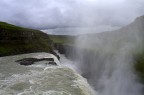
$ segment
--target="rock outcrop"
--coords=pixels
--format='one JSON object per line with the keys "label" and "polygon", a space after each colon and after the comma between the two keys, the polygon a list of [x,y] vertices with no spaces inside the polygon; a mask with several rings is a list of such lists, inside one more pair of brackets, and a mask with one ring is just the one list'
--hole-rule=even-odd
{"label": "rock outcrop", "polygon": [[49,65],[47,64],[54,65],[58,65],[54,62],[54,58],[39,58],[41,59],[33,58],[25,58],[23,59],[15,61],[17,62],[21,65],[25,65],[26,66],[30,65],[35,64],[35,62],[43,61],[47,61],[49,62],[45,64]]}

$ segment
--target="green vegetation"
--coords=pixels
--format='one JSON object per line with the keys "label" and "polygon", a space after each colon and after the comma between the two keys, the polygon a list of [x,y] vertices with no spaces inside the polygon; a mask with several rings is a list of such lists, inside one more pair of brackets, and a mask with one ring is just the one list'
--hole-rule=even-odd
{"label": "green vegetation", "polygon": [[74,42],[74,40],[75,36],[63,35],[49,35],[50,39],[52,39],[54,43],[61,44],[73,44]]}
{"label": "green vegetation", "polygon": [[49,36],[46,34],[38,30],[24,28],[12,25],[4,22],[0,22],[0,56],[12,55],[17,54],[25,53],[38,52],[53,52],[53,44],[52,40],[50,40]]}
{"label": "green vegetation", "polygon": [[136,54],[134,58],[135,59],[135,63],[134,66],[137,72],[140,77],[140,79],[142,82],[143,84],[144,82],[144,50],[143,52]]}

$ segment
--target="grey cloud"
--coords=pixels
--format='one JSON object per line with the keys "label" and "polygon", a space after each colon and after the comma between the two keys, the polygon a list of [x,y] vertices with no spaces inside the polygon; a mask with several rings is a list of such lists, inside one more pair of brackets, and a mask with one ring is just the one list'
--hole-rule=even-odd
{"label": "grey cloud", "polygon": [[47,29],[59,27],[76,27],[87,26],[85,27],[92,26],[102,26],[117,27],[121,27],[133,21],[136,17],[144,14],[144,10],[143,5],[144,7],[144,1],[142,0],[1,0],[0,3],[0,9],[1,13],[0,20],[4,21],[17,25],[31,28],[40,29]]}

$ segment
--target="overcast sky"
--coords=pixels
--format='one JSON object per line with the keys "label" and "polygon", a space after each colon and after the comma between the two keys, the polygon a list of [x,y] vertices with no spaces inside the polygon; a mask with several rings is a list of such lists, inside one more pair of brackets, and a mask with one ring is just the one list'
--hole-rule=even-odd
{"label": "overcast sky", "polygon": [[[83,30],[86,29],[90,27],[92,31],[98,30],[96,31],[103,31],[115,29],[126,25],[130,23],[137,17],[144,14],[144,0],[0,0],[0,21],[3,21],[17,25],[41,30],[45,30],[50,29],[49,33],[66,34],[74,34],[78,32],[79,31],[75,31],[79,28],[82,29],[81,33],[84,32],[89,32]],[[73,29],[71,28],[75,29],[73,31],[69,31]],[[53,28],[57,28],[55,29],[53,31]]]}

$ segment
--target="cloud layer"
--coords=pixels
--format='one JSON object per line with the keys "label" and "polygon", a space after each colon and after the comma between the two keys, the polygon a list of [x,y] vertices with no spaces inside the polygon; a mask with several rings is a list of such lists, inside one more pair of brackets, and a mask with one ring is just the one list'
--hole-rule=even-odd
{"label": "cloud layer", "polygon": [[126,25],[134,20],[136,17],[144,14],[144,7],[143,9],[144,4],[144,0],[0,0],[0,10],[1,14],[0,19],[2,21],[4,21],[17,25],[32,28],[45,30],[44,29],[56,28],[69,27],[86,27],[107,26],[107,25],[111,27],[120,27]]}

